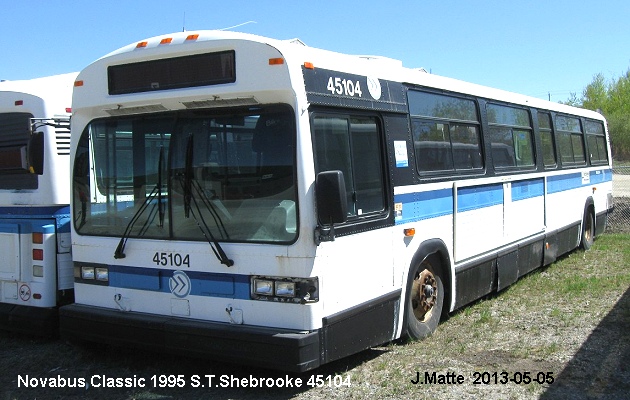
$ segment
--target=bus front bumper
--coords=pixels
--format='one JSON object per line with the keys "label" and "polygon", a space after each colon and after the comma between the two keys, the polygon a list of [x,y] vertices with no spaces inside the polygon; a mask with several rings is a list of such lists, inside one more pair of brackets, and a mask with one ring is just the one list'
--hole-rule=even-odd
{"label": "bus front bumper", "polygon": [[60,337],[72,340],[84,340],[107,344],[118,345],[185,356],[206,357],[226,362],[251,365],[294,372],[302,372],[317,368],[320,364],[320,331],[303,333],[295,331],[219,323],[121,311],[72,304],[59,308]]}

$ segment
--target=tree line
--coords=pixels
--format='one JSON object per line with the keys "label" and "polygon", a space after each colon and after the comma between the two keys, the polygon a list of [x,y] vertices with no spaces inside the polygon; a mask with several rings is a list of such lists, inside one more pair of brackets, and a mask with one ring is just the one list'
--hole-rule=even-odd
{"label": "tree line", "polygon": [[564,104],[580,107],[601,112],[607,118],[609,131],[611,139],[612,156],[615,161],[630,161],[630,69],[621,77],[608,80],[600,73],[595,75],[592,82],[587,85],[584,89],[580,98],[576,93],[572,93],[570,97]]}

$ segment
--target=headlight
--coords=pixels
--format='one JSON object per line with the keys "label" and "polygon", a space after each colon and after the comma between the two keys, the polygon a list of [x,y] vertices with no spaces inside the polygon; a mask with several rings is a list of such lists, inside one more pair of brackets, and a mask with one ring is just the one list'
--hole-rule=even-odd
{"label": "headlight", "polygon": [[75,282],[87,284],[102,285],[106,286],[109,285],[109,267],[104,264],[91,264],[79,262],[74,262],[74,274]]}
{"label": "headlight", "polygon": [[254,293],[258,295],[268,296],[273,295],[273,281],[268,280],[254,279],[253,284]]}
{"label": "headlight", "polygon": [[95,268],[93,267],[87,267],[83,266],[82,268],[81,266],[81,278],[84,279],[94,279],[95,277]]}
{"label": "headlight", "polygon": [[295,295],[295,283],[293,282],[288,282],[278,281],[277,283],[276,281],[275,294],[276,296],[287,297],[294,297]]}
{"label": "headlight", "polygon": [[272,301],[299,304],[313,303],[319,301],[319,285],[317,277],[304,278],[288,277],[250,276],[251,281],[250,292],[252,300]]}
{"label": "headlight", "polygon": [[97,268],[99,267],[95,268],[95,274],[96,280],[103,281],[108,281],[108,269],[106,268]]}

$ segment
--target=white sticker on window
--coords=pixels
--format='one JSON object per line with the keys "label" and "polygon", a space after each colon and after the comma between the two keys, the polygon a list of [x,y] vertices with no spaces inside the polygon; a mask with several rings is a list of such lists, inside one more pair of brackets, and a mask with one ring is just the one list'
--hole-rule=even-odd
{"label": "white sticker on window", "polygon": [[394,148],[396,164],[396,168],[408,167],[408,158],[407,145],[406,141],[394,141]]}

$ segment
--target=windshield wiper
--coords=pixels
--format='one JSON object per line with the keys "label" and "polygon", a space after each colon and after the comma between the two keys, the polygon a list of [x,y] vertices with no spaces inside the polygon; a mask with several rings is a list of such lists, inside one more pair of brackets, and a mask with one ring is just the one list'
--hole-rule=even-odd
{"label": "windshield wiper", "polygon": [[144,236],[155,216],[155,210],[157,206],[157,212],[159,219],[158,227],[163,227],[165,211],[164,210],[162,191],[162,175],[163,153],[163,147],[160,147],[158,166],[158,174],[156,186],[152,189],[151,193],[146,197],[144,202],[132,217],[125,230],[115,251],[114,257],[117,259],[121,258],[125,258],[124,248],[134,226],[141,216],[145,211],[153,199],[157,198],[158,200],[157,205],[154,204],[144,224],[139,231],[140,236]]}
{"label": "windshield wiper", "polygon": [[[157,197],[160,191],[156,185],[148,196],[147,196],[142,204],[137,211],[136,211],[127,225],[123,234],[116,249],[113,257],[117,259],[121,258],[125,258],[124,248],[134,226],[139,219],[146,210],[153,199]],[[148,228],[149,221],[152,220],[151,216],[154,212],[151,212],[145,224],[141,230],[142,233],[146,232],[146,228]]]}
{"label": "windshield wiper", "polygon": [[[184,213],[186,218],[190,218],[191,214],[213,251],[220,263],[229,267],[234,266],[234,261],[228,257],[215,237],[212,233],[202,214],[196,198],[193,193],[193,169],[192,165],[193,151],[193,136],[191,133],[187,139],[186,158],[185,163],[184,178],[182,183],[184,194]],[[204,203],[215,220],[217,227],[222,227],[227,236],[227,232],[220,218],[210,203]],[[199,192],[201,189],[197,183],[195,189]],[[196,206],[194,211],[192,207],[193,203]]]}

